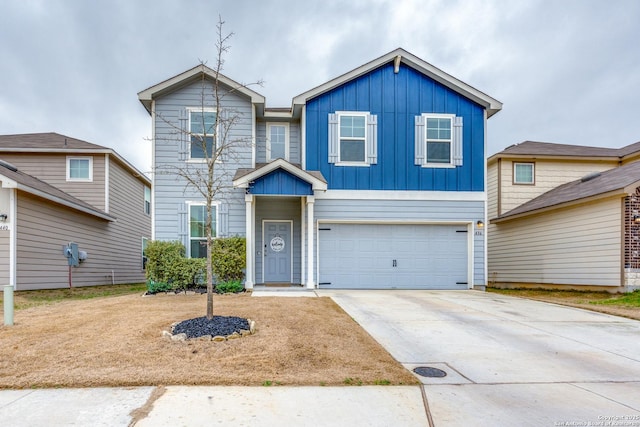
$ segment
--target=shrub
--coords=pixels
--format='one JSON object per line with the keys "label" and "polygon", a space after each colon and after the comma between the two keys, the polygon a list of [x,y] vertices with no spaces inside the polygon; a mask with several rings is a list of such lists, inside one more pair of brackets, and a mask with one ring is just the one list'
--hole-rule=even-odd
{"label": "shrub", "polygon": [[170,264],[168,272],[172,289],[177,290],[185,290],[195,285],[206,266],[206,259],[202,258],[179,258]]}
{"label": "shrub", "polygon": [[236,293],[240,292],[244,290],[244,286],[240,280],[234,280],[236,281],[222,282],[217,284],[216,289],[217,293]]}
{"label": "shrub", "polygon": [[152,294],[160,292],[164,292],[168,291],[172,289],[172,287],[170,284],[163,282],[156,282],[152,280],[148,280],[147,282],[147,286],[148,292]]}
{"label": "shrub", "polygon": [[219,283],[239,281],[240,283],[244,278],[244,271],[246,264],[246,241],[244,237],[237,237],[218,238],[213,241],[212,254],[212,263],[213,273]]}
{"label": "shrub", "polygon": [[160,241],[156,240],[148,242],[145,252],[147,258],[146,269],[146,278],[150,281],[158,283],[169,283],[171,278],[169,273],[172,265],[177,261],[183,258],[185,254],[185,247],[180,241]]}

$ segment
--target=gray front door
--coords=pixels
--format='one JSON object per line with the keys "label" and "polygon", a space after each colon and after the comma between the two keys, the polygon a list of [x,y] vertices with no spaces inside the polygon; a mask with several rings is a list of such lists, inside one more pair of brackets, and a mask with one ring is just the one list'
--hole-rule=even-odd
{"label": "gray front door", "polygon": [[291,221],[265,221],[264,224],[264,282],[283,282],[290,283],[292,275],[291,272],[291,263],[292,247],[291,243],[292,225]]}

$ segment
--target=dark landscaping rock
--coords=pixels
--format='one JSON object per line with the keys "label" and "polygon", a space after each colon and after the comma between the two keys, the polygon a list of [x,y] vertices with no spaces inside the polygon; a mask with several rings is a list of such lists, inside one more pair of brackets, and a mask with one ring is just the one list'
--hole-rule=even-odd
{"label": "dark landscaping rock", "polygon": [[172,331],[174,335],[181,334],[185,334],[187,338],[195,338],[207,335],[214,337],[219,336],[228,336],[235,333],[240,334],[240,330],[250,330],[249,322],[243,318],[231,316],[214,316],[210,321],[205,317],[200,317],[183,321],[175,325]]}

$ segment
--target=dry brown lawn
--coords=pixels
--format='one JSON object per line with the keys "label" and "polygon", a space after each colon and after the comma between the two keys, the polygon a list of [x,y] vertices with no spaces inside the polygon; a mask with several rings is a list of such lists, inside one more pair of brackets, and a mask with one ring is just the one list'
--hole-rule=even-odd
{"label": "dry brown lawn", "polygon": [[248,294],[214,296],[215,315],[246,317],[256,321],[256,334],[224,342],[198,341],[174,342],[161,336],[162,330],[169,330],[172,323],[203,315],[206,307],[205,295],[161,295],[142,297],[138,294],[76,301],[68,301],[16,310],[14,326],[0,326],[0,388],[124,386],[151,385],[326,385],[364,384],[417,384],[416,379],[339,307],[329,298],[252,297]]}
{"label": "dry brown lawn", "polygon": [[488,288],[487,291],[518,297],[531,299],[585,309],[632,319],[640,320],[640,307],[635,306],[631,306],[625,303],[605,305],[595,304],[616,297],[620,297],[620,295],[612,294],[605,292],[594,292],[582,291],[560,290],[528,289],[502,289]]}

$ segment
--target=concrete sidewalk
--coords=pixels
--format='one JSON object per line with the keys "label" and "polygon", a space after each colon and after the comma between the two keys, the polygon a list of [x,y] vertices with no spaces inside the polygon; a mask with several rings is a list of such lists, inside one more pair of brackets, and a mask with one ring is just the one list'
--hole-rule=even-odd
{"label": "concrete sidewalk", "polygon": [[428,426],[420,386],[395,387],[375,386],[353,387],[200,387],[174,386],[165,388],[142,387],[132,388],[112,388],[0,391],[0,426],[113,426],[162,427],[191,426],[274,426],[278,425],[295,426]]}

